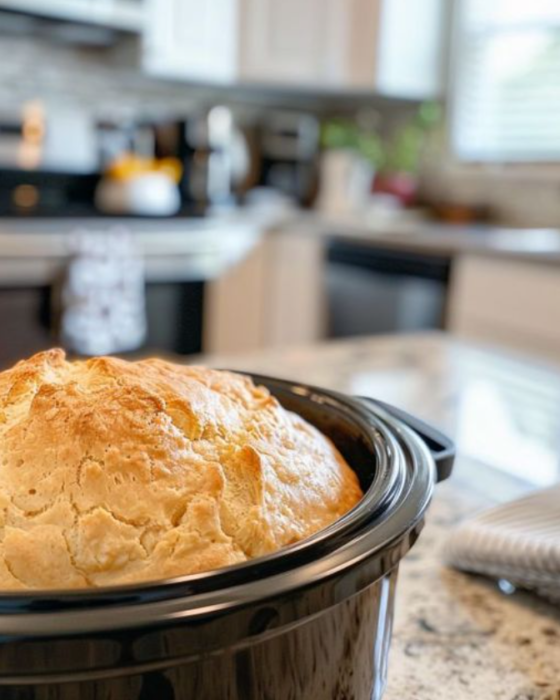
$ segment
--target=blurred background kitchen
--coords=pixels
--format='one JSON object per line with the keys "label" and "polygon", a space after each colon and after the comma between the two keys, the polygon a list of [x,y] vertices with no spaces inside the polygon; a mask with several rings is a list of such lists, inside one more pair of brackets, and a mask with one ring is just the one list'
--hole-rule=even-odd
{"label": "blurred background kitchen", "polygon": [[560,31],[560,3],[549,0],[204,0],[0,0],[0,367],[56,343],[76,353],[233,353],[305,343],[326,338],[443,329],[461,336],[522,351],[540,359],[560,361]]}

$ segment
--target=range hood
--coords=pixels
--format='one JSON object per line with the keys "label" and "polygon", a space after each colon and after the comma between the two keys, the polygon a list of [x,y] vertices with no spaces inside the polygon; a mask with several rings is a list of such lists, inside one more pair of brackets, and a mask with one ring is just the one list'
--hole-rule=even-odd
{"label": "range hood", "polygon": [[144,0],[0,0],[0,9],[22,15],[94,26],[125,32],[138,33],[142,31],[144,20]]}

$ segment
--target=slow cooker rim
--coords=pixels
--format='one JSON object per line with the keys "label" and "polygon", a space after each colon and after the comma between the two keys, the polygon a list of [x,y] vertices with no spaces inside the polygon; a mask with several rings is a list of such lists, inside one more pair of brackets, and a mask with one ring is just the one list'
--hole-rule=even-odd
{"label": "slow cooker rim", "polygon": [[[391,518],[381,521],[372,528],[366,526],[342,547],[321,560],[302,565],[299,570],[283,572],[274,577],[240,585],[233,589],[215,591],[211,600],[208,595],[184,597],[132,606],[122,606],[109,610],[110,625],[99,617],[100,611],[95,608],[81,610],[45,611],[15,615],[0,615],[0,627],[5,638],[34,637],[67,638],[76,634],[95,633],[182,624],[192,620],[200,621],[210,613],[227,614],[257,605],[264,605],[294,594],[300,594],[312,588],[321,588],[328,579],[338,579],[371,559],[379,564],[376,576],[367,581],[362,581],[356,593],[390,572],[400,561],[412,545],[423,522],[424,514],[432,495],[434,484],[428,469],[419,475],[412,475],[409,481],[409,492],[398,505],[399,512],[392,515],[407,523],[396,533]],[[318,563],[324,570],[310,577],[306,574]],[[342,601],[348,595],[341,595],[340,600],[334,601],[320,610]],[[417,438],[417,449],[426,449]],[[417,476],[425,483],[418,488]],[[385,536],[379,537],[380,531],[385,531]],[[316,613],[306,612],[306,617]],[[264,594],[261,586],[266,586]]]}
{"label": "slow cooker rim", "polygon": [[[288,626],[306,621],[373,584],[396,568],[415,541],[423,525],[425,511],[432,496],[434,485],[434,467],[427,447],[408,427],[400,426],[401,439],[407,441],[402,450],[418,451],[416,456],[401,455],[408,463],[408,491],[397,505],[402,528],[397,533],[389,517],[370,530],[366,525],[345,547],[353,557],[347,556],[345,551],[338,551],[322,562],[325,568],[325,575],[308,581],[303,575],[299,585],[281,585],[257,598],[234,602],[225,613],[229,624],[225,626],[219,610],[217,620],[208,619],[209,624],[219,624],[219,637],[204,637],[204,642],[196,641],[196,648],[178,647],[172,655],[167,646],[156,645],[148,656],[134,654],[123,669],[122,659],[109,667],[85,657],[71,668],[53,667],[51,663],[31,675],[27,671],[26,682],[38,683],[114,676],[156,668],[170,667],[187,659],[232,648],[269,634],[281,634]],[[93,630],[83,625],[83,615],[70,610],[62,615],[68,620],[73,619],[73,629],[60,629],[60,614],[35,615],[41,627],[39,634],[24,622],[31,622],[31,616],[15,616],[24,628],[15,629],[3,626],[7,616],[0,617],[5,643],[28,641],[32,644],[41,638],[62,640],[71,644],[73,638],[88,638],[93,645],[95,634],[128,635],[127,648],[132,650],[149,630],[159,635],[166,629],[189,627],[192,620],[195,631],[200,623],[206,624],[203,611],[198,617],[171,615],[164,617],[159,613],[150,620],[135,620],[136,625],[124,625],[103,623]],[[282,610],[280,624],[271,628],[267,627],[256,636],[251,621],[262,609]],[[0,686],[19,679],[16,655],[13,668],[0,672]],[[278,575],[294,584],[292,571]],[[175,601],[175,610],[180,612],[184,599]],[[90,617],[97,617],[97,610],[88,610]],[[149,607],[156,612],[157,606],[145,605],[143,612]],[[388,536],[380,538],[380,529]],[[131,610],[133,617],[138,611]]]}
{"label": "slow cooker rim", "polygon": [[[225,604],[215,601],[213,606],[201,605],[198,596],[179,597],[131,606],[123,606],[106,610],[112,616],[110,625],[105,622],[96,624],[100,611],[95,608],[69,609],[62,611],[39,611],[16,614],[0,614],[0,626],[4,640],[15,639],[66,637],[91,633],[115,632],[184,623],[189,620],[199,621],[210,612],[229,613],[260,603],[268,603],[288,594],[304,592],[311,588],[322,586],[326,580],[336,577],[346,570],[353,569],[368,559],[377,558],[382,552],[391,556],[398,552],[398,558],[382,570],[376,578],[362,584],[360,590],[374,583],[394,569],[409,550],[409,545],[403,550],[402,543],[412,532],[417,531],[424,518],[424,511],[400,534],[379,542],[374,546],[335,569],[331,567],[320,577],[309,579],[301,575],[298,583],[293,582],[294,571],[290,570],[254,583],[259,584],[268,583],[275,578],[292,579],[292,585],[281,585],[261,596],[245,596]],[[246,592],[248,585],[241,584],[234,589],[216,590],[215,595]],[[153,612],[153,608],[173,605],[177,608],[162,614]],[[337,601],[305,616],[307,619],[341,601]],[[129,614],[127,623],[118,622],[121,610]],[[153,613],[149,616],[139,616],[138,611],[146,612],[150,607]],[[60,625],[65,620],[71,621],[71,625]],[[192,610],[185,610],[185,604],[190,604]],[[36,627],[29,623],[34,620],[38,623]]]}
{"label": "slow cooker rim", "polygon": [[[264,557],[221,570],[167,580],[127,586],[115,586],[102,589],[85,589],[66,591],[33,591],[11,594],[0,594],[0,620],[7,620],[15,615],[51,615],[54,607],[57,613],[121,607],[140,608],[146,610],[148,606],[171,601],[196,602],[215,591],[222,593],[235,590],[240,584],[245,588],[280,576],[302,571],[317,561],[332,559],[334,553],[345,552],[352,539],[341,547],[336,547],[319,558],[285,570],[258,577],[256,581],[241,581],[200,593],[184,592],[194,579],[213,579],[218,582],[224,575],[236,578],[259,568],[265,568],[299,548],[304,555],[309,549],[313,539],[324,541],[340,530],[341,519],[312,538]],[[344,406],[353,416],[357,415],[366,420],[366,426],[361,426],[369,436],[373,427],[394,450],[392,468],[399,451],[393,433],[400,423],[388,415],[382,419],[369,407],[364,406],[359,400],[333,392],[292,382],[253,375],[261,383],[280,385],[285,389],[289,387],[291,391],[306,392],[307,400],[328,399]],[[398,528],[394,518],[396,505],[404,503],[409,494],[399,494],[399,501],[390,505],[373,527],[371,519],[362,523],[362,530],[366,528],[370,535],[379,532],[379,527],[392,518],[393,535],[380,542],[363,556],[372,555],[386,547],[391,540],[397,540],[407,532],[421,519],[429,501],[435,480],[431,469],[429,476],[421,486],[425,496],[417,507],[415,516],[405,524],[400,523]],[[401,425],[406,440],[419,445],[422,441],[409,429]],[[425,448],[420,462],[430,465],[431,456]],[[363,507],[363,498],[351,513]],[[168,595],[158,596],[157,591],[167,591]],[[245,599],[242,604],[248,604],[250,600]],[[375,486],[375,479],[370,489]]]}
{"label": "slow cooker rim", "polygon": [[[12,614],[19,605],[64,602],[78,606],[88,602],[97,603],[119,597],[125,604],[127,597],[134,598],[139,595],[163,597],[165,591],[192,586],[194,596],[198,584],[208,584],[205,589],[222,588],[226,579],[275,566],[279,560],[285,563],[311,553],[325,543],[332,542],[334,536],[341,536],[355,528],[357,523],[369,521],[375,516],[382,516],[384,511],[401,489],[404,476],[401,470],[395,468],[394,456],[397,451],[397,444],[386,421],[372,420],[372,411],[353,397],[296,382],[257,375],[249,375],[269,388],[272,384],[276,390],[288,390],[302,399],[334,409],[342,409],[346,417],[356,424],[367,439],[376,455],[378,467],[374,480],[360,501],[342,517],[305,539],[264,556],[219,569],[167,579],[120,585],[91,588],[34,590],[0,592],[0,614],[6,606]],[[381,446],[389,452],[379,451]],[[226,583],[227,588],[235,585]]]}

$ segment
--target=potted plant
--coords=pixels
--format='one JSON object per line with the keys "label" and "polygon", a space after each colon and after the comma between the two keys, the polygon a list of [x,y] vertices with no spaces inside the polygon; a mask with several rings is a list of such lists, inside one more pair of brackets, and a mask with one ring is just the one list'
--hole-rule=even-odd
{"label": "potted plant", "polygon": [[372,186],[376,171],[382,165],[384,158],[382,140],[375,126],[368,120],[359,120],[337,118],[326,121],[323,125],[321,138],[323,150],[321,169],[321,185],[318,206],[321,210],[335,214],[350,213],[363,209],[371,195]]}
{"label": "potted plant", "polygon": [[384,158],[383,165],[376,174],[374,181],[374,192],[391,195],[403,206],[410,206],[415,202],[418,186],[418,174],[430,132],[440,119],[440,109],[438,103],[426,102],[421,105],[415,115],[394,131],[388,141],[384,150]]}

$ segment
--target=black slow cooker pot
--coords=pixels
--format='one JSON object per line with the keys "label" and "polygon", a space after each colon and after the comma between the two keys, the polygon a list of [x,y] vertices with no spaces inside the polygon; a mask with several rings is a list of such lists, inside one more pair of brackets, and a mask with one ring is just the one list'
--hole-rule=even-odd
{"label": "black slow cooker pot", "polygon": [[435,483],[449,475],[454,457],[452,444],[432,428],[379,401],[349,397],[285,381],[256,376],[254,380],[267,386],[285,407],[297,412],[330,437],[359,476],[365,496],[347,515],[309,539],[253,561],[212,572],[149,584],[74,592],[20,593],[0,596],[0,696],[1,700],[345,700],[377,700],[385,685],[398,564],[419,535]]}

